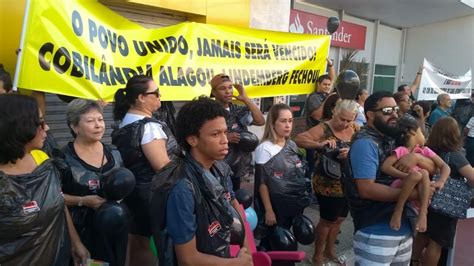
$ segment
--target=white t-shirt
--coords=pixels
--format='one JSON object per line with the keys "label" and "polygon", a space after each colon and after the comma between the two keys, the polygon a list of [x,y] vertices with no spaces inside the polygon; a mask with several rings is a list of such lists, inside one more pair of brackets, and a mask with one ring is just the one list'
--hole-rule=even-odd
{"label": "white t-shirt", "polygon": [[356,124],[360,126],[365,126],[363,125],[367,122],[366,119],[364,111],[364,107],[357,103],[357,113],[355,121]]}
{"label": "white t-shirt", "polygon": [[[141,145],[147,144],[156,139],[158,140],[163,139],[167,139],[167,135],[166,134],[163,130],[161,125],[159,123],[151,122],[145,124],[143,136],[141,141]],[[119,126],[119,128],[121,128],[129,124],[133,123],[137,121],[145,118],[145,116],[130,113],[126,113]]]}
{"label": "white t-shirt", "polygon": [[474,137],[474,117],[471,117],[466,126],[469,130],[467,136],[470,137]]}
{"label": "white t-shirt", "polygon": [[275,144],[268,140],[267,140],[258,145],[255,151],[255,163],[258,164],[264,164],[270,160],[270,159],[281,151],[283,147],[282,147],[277,144]]}

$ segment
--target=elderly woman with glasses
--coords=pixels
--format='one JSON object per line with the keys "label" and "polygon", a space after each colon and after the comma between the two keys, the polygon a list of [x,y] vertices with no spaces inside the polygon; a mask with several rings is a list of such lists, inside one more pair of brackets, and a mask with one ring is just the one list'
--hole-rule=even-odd
{"label": "elderly woman with glasses", "polygon": [[393,95],[393,96],[399,108],[397,113],[399,118],[405,118],[413,121],[417,120],[411,115],[409,111],[411,110],[412,105],[412,101],[408,94],[407,94],[403,92],[398,92]]}
{"label": "elderly woman with glasses", "polygon": [[403,92],[398,92],[393,95],[398,107],[397,114],[399,118],[404,118],[416,122],[421,129],[423,134],[426,136],[428,135],[429,128],[427,128],[425,124],[428,117],[430,111],[430,107],[427,109],[425,104],[421,102],[416,102],[418,103],[413,104],[411,97],[407,94]]}
{"label": "elderly woman with glasses", "polygon": [[161,106],[159,89],[151,77],[140,75],[130,78],[125,88],[117,91],[115,95],[114,119],[120,122],[119,127],[112,132],[112,143],[116,145],[122,156],[125,167],[132,171],[136,179],[136,185],[134,191],[123,200],[132,213],[132,221],[129,238],[129,251],[130,265],[151,265],[155,264],[155,259],[149,248],[149,240],[151,233],[149,210],[149,202],[151,181],[155,173],[166,165],[174,155],[178,154],[178,145],[171,131],[164,122],[152,118],[152,114]]}
{"label": "elderly woman with glasses", "polygon": [[69,265],[71,251],[76,265],[85,264],[89,253],[81,242],[72,222],[61,193],[60,168],[54,159],[49,159],[44,152],[40,151],[46,138],[46,133],[49,128],[45,123],[35,99],[24,95],[12,94],[8,95],[0,95],[0,238],[0,265]]}
{"label": "elderly woman with glasses", "polygon": [[[92,100],[76,99],[68,104],[66,112],[67,124],[75,140],[68,143],[63,149],[64,159],[68,166],[68,173],[63,178],[63,188],[66,204],[70,209],[74,224],[83,242],[91,252],[92,258],[107,262],[113,265],[125,265],[128,231],[124,230],[115,232],[113,239],[108,238],[103,230],[93,225],[96,218],[96,213],[105,201],[104,196],[104,177],[114,169],[119,169],[123,165],[120,153],[112,147],[101,142],[105,129],[102,106],[97,102]],[[126,217],[122,217],[121,223],[127,224]]]}

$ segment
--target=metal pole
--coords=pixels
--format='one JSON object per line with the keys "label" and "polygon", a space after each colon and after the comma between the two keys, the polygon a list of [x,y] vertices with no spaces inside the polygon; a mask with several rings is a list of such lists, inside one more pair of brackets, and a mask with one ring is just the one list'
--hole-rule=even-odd
{"label": "metal pole", "polygon": [[31,1],[27,0],[26,3],[24,16],[21,35],[20,41],[20,45],[19,50],[17,56],[17,60],[16,64],[15,73],[13,84],[13,90],[16,91],[18,90],[17,87],[18,86],[19,74],[21,67],[21,59],[24,46],[26,31],[26,27],[28,22],[30,7]]}
{"label": "metal pole", "polygon": [[370,70],[368,78],[368,89],[370,94],[371,94],[375,91],[374,84],[375,67],[376,63],[376,55],[377,43],[378,33],[380,22],[381,21],[378,20],[374,21],[374,33],[372,41],[372,48],[371,55]]}
{"label": "metal pole", "polygon": [[402,31],[401,51],[399,62],[399,66],[397,82],[399,85],[404,79],[405,62],[406,44],[407,32],[407,28],[403,28]]}

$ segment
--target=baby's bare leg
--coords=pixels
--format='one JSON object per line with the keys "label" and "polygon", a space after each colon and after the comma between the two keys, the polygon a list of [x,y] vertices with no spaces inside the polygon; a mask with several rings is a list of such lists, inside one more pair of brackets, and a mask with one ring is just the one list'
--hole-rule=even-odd
{"label": "baby's bare leg", "polygon": [[399,230],[401,225],[401,218],[405,204],[413,190],[416,185],[420,182],[422,178],[422,174],[418,172],[414,171],[414,172],[410,173],[407,177],[403,179],[402,183],[401,190],[396,206],[391,218],[390,224],[391,228],[395,230]]}
{"label": "baby's bare leg", "polygon": [[417,187],[419,194],[420,207],[420,211],[417,219],[416,226],[417,231],[421,232],[425,232],[427,228],[427,210],[429,202],[430,187],[430,183],[429,174],[427,170],[422,169],[418,172],[422,175],[422,180],[418,183]]}

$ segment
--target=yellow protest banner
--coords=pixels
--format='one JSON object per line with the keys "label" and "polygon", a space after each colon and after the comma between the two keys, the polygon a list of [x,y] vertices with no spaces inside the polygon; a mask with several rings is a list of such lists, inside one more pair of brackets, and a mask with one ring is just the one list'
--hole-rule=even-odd
{"label": "yellow protest banner", "polygon": [[101,98],[110,101],[117,89],[125,87],[127,80],[134,75],[141,74],[152,76],[159,86],[163,100],[189,100],[199,95],[209,95],[211,89],[208,83],[215,74],[222,73],[228,74],[234,82],[241,83],[245,86],[250,97],[266,97],[279,95],[304,94],[314,90],[317,77],[324,73],[330,44],[330,37],[267,31],[187,22],[160,29],[146,29],[120,16],[94,0],[46,0],[30,2],[25,27],[18,75],[18,87],[47,92],[93,99]]}

